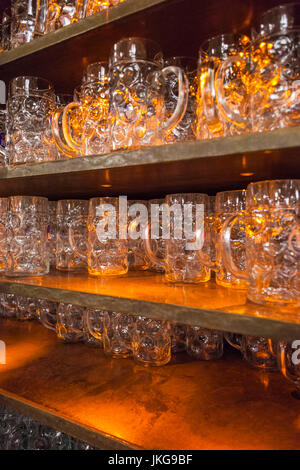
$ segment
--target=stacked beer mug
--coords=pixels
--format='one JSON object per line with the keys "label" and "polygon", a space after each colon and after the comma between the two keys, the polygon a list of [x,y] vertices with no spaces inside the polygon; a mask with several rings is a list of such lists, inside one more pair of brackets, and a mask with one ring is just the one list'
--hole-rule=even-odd
{"label": "stacked beer mug", "polygon": [[10,8],[6,9],[3,14],[1,28],[1,46],[0,51],[6,51],[20,46],[31,41],[36,38],[54,31],[60,28],[71,24],[79,20],[117,5],[126,0],[22,0],[11,0]]}

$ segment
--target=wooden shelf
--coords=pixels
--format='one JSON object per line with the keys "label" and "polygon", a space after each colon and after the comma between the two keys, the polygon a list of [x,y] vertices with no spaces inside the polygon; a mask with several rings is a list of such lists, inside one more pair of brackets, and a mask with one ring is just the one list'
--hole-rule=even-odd
{"label": "wooden shelf", "polygon": [[194,141],[130,151],[115,152],[110,154],[75,158],[62,161],[48,162],[0,169],[0,197],[12,195],[40,195],[55,199],[73,197],[87,198],[99,195],[112,195],[127,194],[128,196],[143,197],[159,196],[174,192],[203,192],[214,193],[219,190],[244,188],[251,181],[257,180],[283,178],[300,178],[300,127],[277,130],[272,132],[245,135],[201,141]]}
{"label": "wooden shelf", "polygon": [[272,308],[261,306],[248,302],[244,291],[219,287],[213,280],[204,284],[184,286],[184,287],[165,284],[161,274],[131,272],[123,277],[97,279],[84,274],[69,274],[54,271],[42,277],[11,280],[4,278],[0,278],[0,292],[13,293],[18,295],[99,308],[137,315],[142,315],[157,319],[166,319],[171,321],[197,325],[214,329],[258,336],[262,336],[291,341],[300,337],[300,318],[299,311],[276,306]]}
{"label": "wooden shelf", "polygon": [[268,373],[252,369],[243,361],[238,353],[228,349],[222,359],[217,361],[192,361],[184,354],[177,354],[169,365],[158,368],[146,368],[137,364],[131,359],[110,359],[105,357],[102,351],[79,344],[61,344],[53,333],[34,322],[23,322],[0,319],[0,336],[7,346],[7,365],[0,365],[0,402],[12,407],[22,413],[102,449],[178,449],[300,449],[299,415],[300,403],[291,396],[292,386],[278,373]]}

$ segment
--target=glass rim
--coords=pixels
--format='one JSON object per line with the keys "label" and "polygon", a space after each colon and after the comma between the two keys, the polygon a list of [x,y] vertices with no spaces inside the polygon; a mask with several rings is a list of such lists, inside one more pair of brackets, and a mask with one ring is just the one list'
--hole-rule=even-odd
{"label": "glass rim", "polygon": [[[300,3],[292,2],[275,6],[263,12],[259,17],[256,23],[252,26],[251,30],[251,34],[253,42],[254,43],[277,34],[283,34],[287,32],[291,33],[291,32],[300,30]],[[299,12],[299,19],[296,24],[284,26],[280,24],[275,24],[274,31],[263,31],[262,26],[270,25],[270,21],[268,21],[268,17],[272,15],[280,15],[281,11],[282,13],[290,11],[288,10],[296,8]]]}
{"label": "glass rim", "polygon": [[171,63],[170,65],[168,62],[173,60],[176,62],[176,60],[187,60],[194,64],[196,66],[187,71],[184,72],[187,73],[192,73],[197,71],[197,57],[187,56],[181,55],[183,56],[170,56],[165,59],[164,60],[164,66],[177,66],[183,68],[183,66],[182,65],[178,65],[175,63],[173,64]]}
{"label": "glass rim", "polygon": [[[118,63],[122,63],[130,61],[135,62],[143,61],[153,63],[157,65],[162,65],[163,58],[163,54],[160,45],[155,40],[148,38],[137,36],[132,36],[125,38],[123,38],[118,41],[112,46],[109,58],[109,67],[111,67],[118,64]],[[132,58],[128,57],[115,59],[116,50],[115,50],[118,45],[124,44],[137,40],[148,45],[152,45],[154,50],[156,49],[157,51],[153,59],[144,58],[138,59],[140,58]],[[157,55],[157,61],[155,58]]]}
{"label": "glass rim", "polygon": [[201,55],[201,53],[208,55],[209,54],[208,49],[208,47],[204,47],[215,41],[225,40],[221,42],[223,42],[228,44],[233,43],[235,43],[239,41],[243,38],[247,38],[250,48],[251,42],[250,38],[246,34],[240,33],[221,33],[223,34],[216,35],[209,38],[205,40],[200,44],[199,51],[199,55]]}
{"label": "glass rim", "polygon": [[[55,93],[54,88],[51,82],[45,78],[31,75],[21,75],[10,79],[8,87],[8,95],[10,96],[27,94],[30,95],[36,95],[40,94],[42,95],[49,94],[55,98]],[[44,84],[46,87],[41,87],[31,88],[30,83],[32,81],[38,83]],[[29,85],[27,91],[24,86],[26,80],[29,80]],[[22,83],[18,84],[18,81],[24,82],[22,87]]]}
{"label": "glass rim", "polygon": [[[294,207],[300,205],[300,179],[277,179],[273,180],[265,180],[254,182],[249,183],[247,187],[246,204],[246,208],[265,207],[283,207],[287,208],[291,206]],[[264,195],[268,202],[264,203],[260,203],[254,199],[256,193],[258,192],[260,187],[266,186],[270,189],[277,185],[278,188],[286,186],[290,186],[291,190],[296,198],[296,202],[295,203],[279,200],[276,202],[277,196],[271,194],[271,191],[267,194]],[[292,199],[292,193],[289,198]],[[251,195],[253,191],[254,195]],[[285,199],[289,197],[287,195]]]}

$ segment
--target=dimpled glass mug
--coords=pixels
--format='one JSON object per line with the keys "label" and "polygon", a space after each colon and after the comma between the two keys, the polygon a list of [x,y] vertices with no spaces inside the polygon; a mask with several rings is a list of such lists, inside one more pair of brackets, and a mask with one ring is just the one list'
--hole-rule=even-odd
{"label": "dimpled glass mug", "polygon": [[[238,190],[234,191],[226,191],[217,193],[215,200],[215,212],[211,226],[211,234],[215,250],[212,249],[209,253],[198,252],[201,262],[216,272],[216,283],[225,287],[231,287],[241,289],[247,288],[248,282],[235,276],[232,272],[225,267],[223,260],[223,256],[224,246],[222,236],[222,230],[225,222],[230,216],[235,215],[242,214],[245,209],[246,201],[246,190]],[[235,262],[243,272],[246,268],[246,257],[244,224],[237,221],[232,230],[231,235],[231,251]]]}
{"label": "dimpled glass mug", "polygon": [[236,63],[226,62],[227,57],[248,57],[250,50],[250,41],[248,37],[243,35],[225,34],[210,39],[204,42],[201,47],[199,52],[198,73],[197,108],[197,139],[206,139],[210,138],[237,135],[249,130],[249,125],[245,119],[230,119],[224,109],[225,105],[234,109],[238,107],[239,114],[248,116],[248,97],[243,80],[244,62]]}
{"label": "dimpled glass mug", "polygon": [[216,330],[207,329],[197,326],[187,326],[187,339],[186,346],[187,354],[192,357],[198,360],[215,360],[220,359],[223,355],[223,333]]}
{"label": "dimpled glass mug", "polygon": [[88,206],[89,202],[85,200],[60,200],[57,204],[57,222],[56,245],[56,269],[64,271],[73,271],[86,270],[87,266],[86,260],[87,242],[87,226]]}
{"label": "dimpled glass mug", "polygon": [[[115,197],[105,197],[101,198],[91,198],[89,204],[88,225],[88,244],[87,255],[88,271],[90,275],[97,276],[116,276],[126,274],[128,270],[128,249],[127,226],[124,227],[119,215],[119,198]],[[122,232],[125,228],[124,238],[122,238]]]}
{"label": "dimpled glass mug", "polygon": [[[277,304],[296,306],[300,306],[300,273],[299,269],[300,257],[300,246],[298,247],[298,233],[300,210],[300,180],[274,180],[248,184],[246,199],[246,209],[243,215],[234,215],[228,218],[224,225],[223,237],[224,249],[224,262],[228,270],[237,276],[249,282],[247,296],[251,301],[261,304]],[[246,238],[246,271],[239,269],[232,256],[230,240],[232,227],[239,221],[245,224]]]}
{"label": "dimpled glass mug", "polygon": [[9,204],[6,228],[7,254],[7,260],[5,272],[6,276],[14,277],[23,276],[37,276],[49,273],[49,255],[48,238],[47,234],[49,214],[48,209],[48,198],[29,196],[13,196],[9,198]]}
{"label": "dimpled glass mug", "polygon": [[20,76],[11,80],[9,87],[9,93],[7,103],[7,146],[9,154],[9,165],[47,161],[56,159],[57,151],[52,138],[50,120],[51,114],[55,107],[55,95],[52,86],[47,80],[37,77]]}
{"label": "dimpled glass mug", "polygon": [[[281,5],[264,12],[260,19],[258,28],[252,30],[252,48],[250,56],[241,57],[237,55],[228,58],[222,65],[218,79],[219,83],[220,100],[223,111],[227,118],[244,126],[250,121],[254,132],[270,131],[277,128],[289,126],[296,126],[300,124],[300,64],[299,60],[300,48],[300,5],[295,3]],[[222,84],[229,68],[239,67],[242,71],[242,81],[247,92],[248,98],[246,98],[249,114],[242,112],[246,102],[242,100],[230,101],[226,100]]]}
{"label": "dimpled glass mug", "polygon": [[145,241],[146,253],[153,264],[159,266],[164,269],[166,282],[175,283],[194,283],[205,282],[210,279],[210,269],[203,265],[199,259],[198,252],[202,247],[204,251],[209,249],[210,238],[205,221],[205,213],[208,209],[208,198],[207,194],[188,193],[184,194],[174,194],[166,196],[164,205],[158,206],[158,211],[162,210],[162,217],[165,221],[162,236],[165,240],[165,259],[159,258],[153,250],[151,241],[154,237],[152,232],[155,227],[154,211],[151,211],[151,233],[148,226]]}
{"label": "dimpled glass mug", "polygon": [[[164,144],[166,134],[176,127],[184,115],[188,100],[188,81],[186,76],[180,68],[175,66],[163,67],[163,57],[159,46],[153,41],[142,38],[128,38],[117,42],[114,46],[109,60],[110,70],[110,108],[111,130],[111,142],[112,150],[134,148]],[[168,119],[166,109],[166,90],[169,74],[176,74],[178,81],[178,99],[176,107],[172,115]]]}
{"label": "dimpled glass mug", "polygon": [[137,316],[134,320],[133,332],[132,339],[133,357],[136,362],[144,365],[157,366],[161,366],[167,364],[171,359],[171,346],[170,325],[168,321],[162,320],[155,320],[141,316]]}
{"label": "dimpled glass mug", "polygon": [[[64,138],[72,151],[79,152],[83,155],[92,155],[106,153],[110,151],[109,118],[109,89],[108,64],[104,62],[96,62],[88,66],[84,78],[80,91],[80,102],[74,102],[70,103],[65,107],[62,118]],[[76,110],[81,114],[82,130],[78,139],[73,131],[74,121],[74,115]],[[54,131],[56,135],[60,132],[57,127]],[[57,121],[53,121],[54,125],[59,125]]]}
{"label": "dimpled glass mug", "polygon": [[241,353],[244,359],[253,367],[270,371],[274,371],[277,370],[277,364],[276,357],[274,357],[272,349],[270,347],[270,339],[263,337],[258,337],[243,335],[242,336],[229,334],[224,334],[227,341],[233,348],[238,349]]}

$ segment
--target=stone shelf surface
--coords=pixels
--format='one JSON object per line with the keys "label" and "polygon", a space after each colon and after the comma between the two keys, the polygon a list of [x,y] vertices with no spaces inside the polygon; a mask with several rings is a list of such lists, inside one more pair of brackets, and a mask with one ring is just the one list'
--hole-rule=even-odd
{"label": "stone shelf surface", "polygon": [[96,307],[106,310],[111,310],[136,315],[140,314],[158,319],[164,319],[216,329],[245,334],[271,337],[275,339],[291,340],[300,338],[300,320],[299,311],[276,306],[271,308],[257,305],[247,301],[245,291],[225,288],[216,285],[214,280],[204,284],[183,286],[166,285],[161,274],[131,272],[123,277],[97,279],[89,276],[85,273],[79,274],[62,273],[54,270],[50,274],[40,277],[22,278],[16,279],[0,278],[0,292],[8,292],[27,297],[40,298],[85,306]]}
{"label": "stone shelf surface", "polygon": [[7,356],[6,365],[0,365],[0,402],[30,417],[101,449],[235,449],[300,449],[300,403],[290,395],[294,387],[284,379],[279,372],[269,373],[252,369],[241,359],[239,353],[227,349],[222,360],[209,362],[191,361],[185,354],[177,355],[169,365],[158,368],[146,368],[137,364],[131,359],[107,359],[101,350],[87,347],[81,344],[66,345],[59,342],[53,333],[35,322],[20,323],[15,320],[0,319],[0,337],[6,344]]}
{"label": "stone shelf surface", "polygon": [[207,192],[212,194],[220,190],[245,188],[250,181],[267,179],[288,178],[300,178],[300,127],[264,133],[248,134],[231,137],[161,146],[129,151],[117,151],[110,154],[81,157],[66,160],[26,165],[0,169],[0,197],[12,195],[40,195],[54,199],[76,197],[86,198],[101,195],[115,195],[126,194],[133,197],[142,196],[148,198],[178,192]]}

